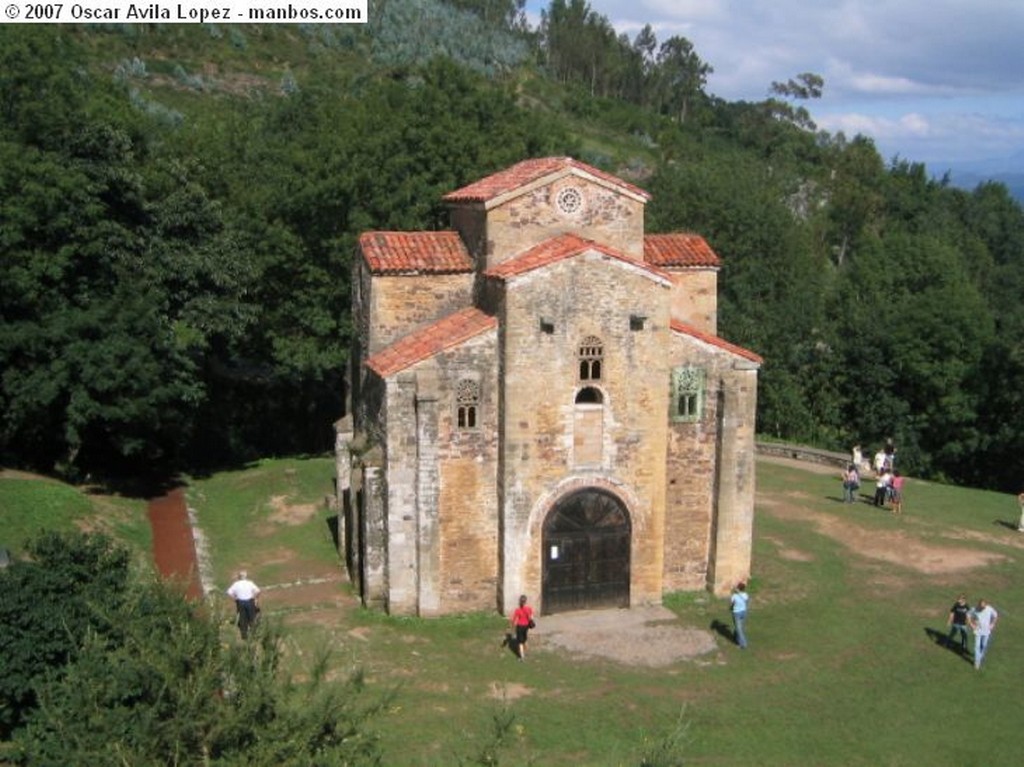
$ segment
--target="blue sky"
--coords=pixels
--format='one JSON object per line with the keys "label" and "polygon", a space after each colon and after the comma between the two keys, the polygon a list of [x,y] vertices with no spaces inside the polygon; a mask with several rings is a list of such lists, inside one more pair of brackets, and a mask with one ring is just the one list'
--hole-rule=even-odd
{"label": "blue sky", "polygon": [[[824,97],[807,105],[819,127],[832,132],[843,131],[849,138],[859,133],[872,138],[883,157],[927,162],[930,170],[939,172],[950,163],[1005,159],[1005,171],[1024,171],[1024,0],[590,0],[590,7],[632,38],[647,22],[652,25],[660,42],[675,34],[689,38],[701,58],[715,68],[706,85],[709,92],[730,101],[765,99],[772,81],[785,81],[802,72],[813,72],[825,78]],[[528,0],[528,12],[535,25],[546,2]]]}

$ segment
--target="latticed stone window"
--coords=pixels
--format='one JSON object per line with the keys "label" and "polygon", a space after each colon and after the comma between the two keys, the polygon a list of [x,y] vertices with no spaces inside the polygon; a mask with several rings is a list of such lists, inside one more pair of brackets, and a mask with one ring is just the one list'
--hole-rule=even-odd
{"label": "latticed stone window", "polygon": [[695,367],[680,367],[674,369],[672,375],[672,416],[674,421],[698,421],[703,415],[706,385],[706,374],[704,369]]}
{"label": "latticed stone window", "polygon": [[600,339],[593,336],[584,338],[578,349],[579,371],[579,381],[596,381],[602,379],[603,345]]}
{"label": "latticed stone window", "polygon": [[478,425],[478,411],[480,404],[480,387],[479,382],[469,379],[462,379],[457,383],[456,395],[457,425],[459,429],[475,429]]}

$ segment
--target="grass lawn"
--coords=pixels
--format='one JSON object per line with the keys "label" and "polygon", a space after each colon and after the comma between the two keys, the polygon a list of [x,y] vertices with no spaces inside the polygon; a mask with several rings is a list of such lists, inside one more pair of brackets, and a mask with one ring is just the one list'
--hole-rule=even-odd
{"label": "grass lawn", "polygon": [[[908,480],[902,518],[864,503],[842,505],[839,477],[759,461],[748,652],[740,651],[718,634],[715,652],[658,669],[576,658],[545,644],[543,615],[526,664],[518,664],[499,644],[505,622],[499,615],[481,614],[429,620],[390,617],[362,609],[341,575],[324,498],[330,491],[334,464],[330,457],[265,461],[191,482],[187,493],[208,543],[214,577],[221,586],[243,565],[266,587],[265,616],[283,627],[289,657],[298,671],[326,647],[337,679],[361,669],[367,677],[367,699],[395,690],[395,699],[374,724],[382,736],[387,767],[479,764],[496,716],[514,716],[507,745],[492,765],[638,765],[648,749],[685,726],[682,750],[687,765],[936,765],[992,767],[1020,764],[1024,741],[1019,722],[1019,671],[1024,665],[1024,598],[1019,587],[1024,536],[1015,530],[1019,512],[1014,497]],[[46,479],[0,477],[0,544],[12,549],[40,527],[106,527],[142,553],[149,553],[144,501],[88,494]],[[1002,614],[990,655],[980,673],[963,658],[937,644],[950,605],[961,590],[973,601],[986,596]],[[714,621],[729,622],[726,604],[700,593],[668,595],[665,602],[683,626],[709,630]],[[239,641],[226,624],[224,641]]]}
{"label": "grass lawn", "polygon": [[75,528],[106,533],[138,552],[141,558],[150,558],[152,536],[145,513],[145,500],[106,494],[76,487],[43,477],[15,472],[2,472],[0,476],[0,544],[17,556],[28,540],[44,530],[70,530]]}
{"label": "grass lawn", "polygon": [[[643,749],[684,724],[687,765],[1017,765],[1024,747],[1017,708],[1019,669],[1024,667],[1024,599],[1018,586],[1024,537],[1014,531],[1018,511],[1013,497],[908,480],[902,518],[867,504],[843,505],[838,477],[760,462],[748,652],[742,653],[720,636],[716,653],[656,670],[574,658],[544,646],[542,619],[528,664],[519,664],[498,646],[505,621],[495,614],[429,620],[392,618],[361,609],[344,584],[336,605],[280,615],[296,658],[306,658],[318,647],[331,647],[336,674],[365,670],[371,693],[397,688],[395,703],[377,724],[384,737],[386,765],[446,765],[473,762],[496,716],[506,709],[514,716],[511,745],[499,755],[501,765],[637,765]],[[194,483],[190,492],[221,578],[244,562],[266,583],[279,577],[286,550],[317,568],[337,564],[323,508],[298,525],[282,522],[288,510],[317,504],[329,490],[334,467],[328,458],[309,461],[273,461]],[[1002,613],[991,654],[980,673],[961,657],[935,644],[952,601],[962,589],[972,602],[985,595]],[[726,605],[705,595],[678,594],[665,599],[683,625],[700,628],[728,619]]]}

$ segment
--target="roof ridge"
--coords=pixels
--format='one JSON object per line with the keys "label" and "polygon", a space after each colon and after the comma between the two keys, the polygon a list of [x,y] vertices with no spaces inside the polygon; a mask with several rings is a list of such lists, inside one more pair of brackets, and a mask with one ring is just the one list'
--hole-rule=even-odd
{"label": "roof ridge", "polygon": [[633,195],[649,200],[651,196],[648,192],[614,175],[569,156],[529,158],[477,180],[465,186],[444,195],[441,199],[447,202],[486,202],[521,187],[526,186],[548,175],[565,170],[578,170],[602,181],[619,187]]}
{"label": "roof ridge", "polygon": [[497,326],[497,318],[472,305],[457,311],[415,330],[368,358],[364,364],[383,378],[390,376]]}
{"label": "roof ridge", "polygon": [[692,325],[677,319],[671,319],[670,324],[671,330],[690,336],[759,364],[763,363],[763,357],[745,348],[727,341],[719,336],[703,331]]}

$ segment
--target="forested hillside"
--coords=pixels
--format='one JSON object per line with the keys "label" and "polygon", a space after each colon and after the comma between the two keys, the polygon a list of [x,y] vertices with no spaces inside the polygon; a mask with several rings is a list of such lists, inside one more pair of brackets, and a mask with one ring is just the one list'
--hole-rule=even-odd
{"label": "forested hillside", "polygon": [[635,182],[655,195],[648,207],[647,231],[696,230],[722,257],[719,333],[763,355],[758,425],[762,434],[840,449],[894,438],[905,472],[1014,491],[1024,480],[1024,213],[1001,184],[985,184],[968,193],[932,179],[922,165],[880,157],[869,140],[816,131],[812,101],[828,85],[811,72],[766,87],[761,103],[727,103],[705,92],[711,68],[682,36],[659,41],[649,28],[630,41],[580,0],[553,0],[537,29],[525,22],[521,0],[389,0],[370,3],[370,23],[364,26],[0,26],[0,460],[72,476],[211,467],[260,455],[321,451],[333,445],[331,423],[342,414],[349,319],[349,264],[362,230],[447,227],[441,194],[526,157],[567,153]]}

